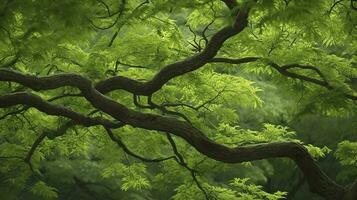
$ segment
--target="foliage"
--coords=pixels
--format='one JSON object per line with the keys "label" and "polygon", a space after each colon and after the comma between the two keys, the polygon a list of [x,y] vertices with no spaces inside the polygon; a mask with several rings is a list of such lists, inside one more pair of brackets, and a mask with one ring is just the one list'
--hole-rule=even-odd
{"label": "foliage", "polygon": [[38,195],[46,199],[50,199],[57,198],[58,196],[55,188],[48,186],[44,182],[40,181],[33,186],[32,191],[35,195]]}
{"label": "foliage", "polygon": [[[315,161],[324,166],[335,166],[328,169],[331,175],[343,184],[352,182],[357,175],[356,101],[345,96],[357,96],[357,68],[356,11],[350,6],[350,1],[268,0],[240,0],[231,11],[222,0],[120,0],[65,0],[61,1],[39,0],[5,0],[0,2],[0,69],[9,69],[41,77],[66,73],[77,73],[91,80],[95,84],[103,80],[115,77],[127,77],[143,82],[151,80],[161,70],[171,64],[202,53],[215,33],[226,26],[231,27],[240,8],[249,7],[249,22],[242,32],[229,38],[219,50],[216,57],[234,59],[251,57],[258,58],[251,62],[237,64],[208,61],[204,66],[169,80],[162,88],[150,96],[141,96],[122,90],[110,91],[106,96],[137,112],[155,114],[182,121],[187,121],[217,143],[233,148],[276,142],[294,142],[304,145]],[[277,161],[263,160],[238,164],[225,164],[206,157],[185,141],[171,134],[173,143],[164,132],[127,126],[113,130],[112,138],[101,125],[93,126],[76,124],[66,127],[69,122],[65,117],[51,116],[25,105],[0,108],[0,199],[172,199],[176,200],[205,199],[233,200],[238,199],[264,199],[271,200],[284,199],[293,188],[277,180],[291,176],[297,179],[292,169],[294,165],[286,159]],[[51,103],[94,118],[118,121],[106,113],[96,109],[82,95],[78,89],[68,86],[46,91],[33,91],[17,83],[2,81],[0,85],[0,95],[18,92],[30,92]],[[328,87],[285,75],[274,68],[272,63],[282,67],[296,64],[301,67],[293,67],[286,69],[291,73],[328,83]],[[309,199],[314,198],[303,187],[295,199]],[[149,159],[170,158],[160,162],[144,162],[140,157]],[[42,137],[29,160],[25,160],[37,140]],[[150,108],[150,102],[156,105],[155,109]],[[325,128],[335,125],[334,131]],[[309,121],[318,122],[308,127]]]}

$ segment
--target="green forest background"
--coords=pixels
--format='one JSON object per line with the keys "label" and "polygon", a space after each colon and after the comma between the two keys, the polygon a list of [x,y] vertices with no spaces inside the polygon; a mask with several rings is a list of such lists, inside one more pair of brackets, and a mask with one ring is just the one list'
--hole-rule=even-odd
{"label": "green forest background", "polygon": [[[0,200],[20,199],[27,200],[58,199],[69,200],[113,199],[144,200],[159,199],[190,200],[213,199],[223,200],[280,199],[323,199],[320,195],[310,192],[306,178],[292,160],[285,158],[267,158],[232,164],[218,161],[200,153],[191,144],[174,134],[162,131],[137,127],[131,124],[110,130],[100,125],[85,125],[69,120],[66,116],[43,112],[38,105],[20,94],[32,94],[50,105],[60,105],[89,117],[118,121],[105,111],[96,108],[82,96],[82,92],[74,87],[68,86],[42,91],[38,85],[31,87],[15,80],[18,72],[26,77],[48,77],[66,73],[76,73],[84,76],[94,83],[113,77],[126,77],[143,82],[148,81],[168,65],[205,52],[216,33],[224,27],[241,22],[236,17],[248,12],[248,22],[242,30],[228,38],[212,57],[207,59],[203,66],[168,80],[164,86],[150,95],[143,95],[120,88],[105,95],[130,109],[143,113],[151,113],[192,124],[213,141],[231,147],[290,141],[304,145],[321,169],[333,180],[339,184],[347,187],[357,180],[357,47],[357,2],[345,0],[241,0],[235,1],[203,0],[0,0]],[[6,100],[12,95],[21,95],[11,100]]]}

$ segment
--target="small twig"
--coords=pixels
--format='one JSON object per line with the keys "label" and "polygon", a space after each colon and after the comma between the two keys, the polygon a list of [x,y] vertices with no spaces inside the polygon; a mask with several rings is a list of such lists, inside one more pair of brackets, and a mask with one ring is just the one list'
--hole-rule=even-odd
{"label": "small twig", "polygon": [[177,156],[178,160],[177,162],[183,167],[189,171],[191,175],[193,180],[197,186],[202,192],[207,200],[209,200],[210,199],[208,194],[204,188],[203,187],[198,180],[196,175],[197,171],[194,169],[190,168],[186,162],[185,161],[182,155],[179,153],[175,142],[171,135],[168,133],[166,133],[167,138],[169,142],[171,145],[173,151],[176,156]]}
{"label": "small twig", "polygon": [[331,14],[335,6],[336,6],[342,2],[343,1],[345,0],[337,0],[339,1],[335,1],[333,5],[331,7],[328,12],[329,16]]}
{"label": "small twig", "polygon": [[194,36],[193,41],[194,43],[189,42],[190,45],[194,47],[197,52],[201,52],[202,51],[202,47],[198,41],[197,40],[197,36],[196,32],[192,29],[190,25],[187,25],[190,31]]}
{"label": "small twig", "polygon": [[197,111],[204,107],[205,109],[207,104],[210,104],[218,98],[222,93],[226,91],[225,88],[220,91],[212,98],[207,100],[201,104],[196,106],[191,105],[187,103],[179,103],[181,102],[175,103],[165,102],[161,104],[161,106],[166,107],[179,107],[177,106],[187,107],[196,111]]}
{"label": "small twig", "polygon": [[153,108],[155,108],[159,110],[165,114],[173,115],[178,116],[182,118],[189,123],[192,124],[192,123],[188,117],[182,113],[169,110],[168,110],[163,106],[161,106],[157,104],[152,101],[152,96],[150,96],[152,95],[148,96],[147,101],[149,105]]}
{"label": "small twig", "polygon": [[68,121],[68,122],[64,124],[56,131],[52,131],[47,129],[42,132],[32,145],[25,158],[24,159],[25,162],[31,165],[31,159],[34,153],[37,148],[46,137],[53,139],[56,137],[63,135],[68,129],[77,124],[73,121]]}
{"label": "small twig", "polygon": [[115,137],[113,133],[110,128],[104,127],[108,135],[111,139],[113,141],[127,154],[142,161],[147,162],[160,162],[172,159],[176,159],[176,157],[175,156],[171,156],[163,158],[156,158],[152,159],[143,157],[131,151],[123,142],[120,137],[116,136]]}

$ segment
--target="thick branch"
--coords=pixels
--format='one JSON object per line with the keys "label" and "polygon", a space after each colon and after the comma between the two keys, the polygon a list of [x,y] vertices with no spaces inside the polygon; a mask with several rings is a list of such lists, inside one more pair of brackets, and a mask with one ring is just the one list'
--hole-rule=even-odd
{"label": "thick branch", "polygon": [[217,58],[212,58],[209,62],[225,63],[232,64],[242,64],[256,61],[262,58],[258,57],[246,57],[237,59],[225,58],[215,57]]}
{"label": "thick branch", "polygon": [[201,67],[211,60],[217,53],[222,46],[225,41],[231,37],[239,33],[247,26],[248,20],[248,11],[240,11],[236,18],[236,22],[231,26],[224,27],[213,36],[203,51],[199,53],[194,56],[190,57],[185,60],[174,63],[166,66],[162,69],[150,80],[146,82],[142,82],[131,79],[126,77],[120,76],[116,76],[97,83],[96,88],[99,91],[104,94],[117,89],[122,89],[135,94],[140,95],[148,96],[159,90],[166,83],[170,80],[176,77],[195,70]]}
{"label": "thick branch", "polygon": [[119,123],[112,122],[108,120],[100,118],[91,118],[71,110],[65,107],[56,105],[48,102],[44,100],[40,97],[34,94],[26,92],[19,92],[17,93],[12,93],[0,96],[0,108],[8,107],[17,105],[22,104],[20,105],[25,105],[36,108],[36,109],[49,115],[60,116],[66,117],[75,121],[80,124],[85,125],[83,126],[103,125],[114,128],[122,125]]}
{"label": "thick branch", "polygon": [[[25,106],[20,109],[9,112],[1,116],[0,115],[0,120],[2,120],[9,116],[15,115],[23,113],[32,107],[28,106]],[[47,100],[49,102],[50,102],[66,97],[78,97],[82,96],[80,94],[76,94],[64,93],[66,94],[62,94],[58,96],[56,96]]]}
{"label": "thick branch", "polygon": [[[10,81],[22,84],[33,89],[41,90],[52,89],[57,87],[72,86],[79,88],[86,99],[96,108],[110,115],[116,119],[124,123],[132,126],[150,130],[154,130],[171,133],[184,139],[200,152],[205,155],[216,160],[228,163],[238,163],[269,158],[286,157],[295,161],[305,176],[312,191],[328,199],[340,199],[344,194],[344,189],[333,181],[321,171],[304,147],[299,144],[290,142],[280,143],[263,144],[234,148],[230,148],[214,142],[207,137],[199,130],[187,122],[171,118],[153,114],[147,114],[131,110],[111,99],[103,95],[93,88],[91,82],[87,79],[79,75],[69,74],[61,74],[45,77],[38,78],[34,76],[26,75],[8,70],[4,72],[9,76],[3,76],[4,70],[0,70],[0,81]],[[5,101],[1,104],[8,106],[13,101]],[[26,103],[17,98],[12,99],[18,103]],[[57,114],[50,110],[49,114]],[[27,98],[27,95],[23,95]]]}
{"label": "thick branch", "polygon": [[[158,90],[167,82],[176,77],[195,70],[203,66],[213,58],[226,40],[242,31],[247,26],[248,11],[240,11],[237,16],[235,24],[224,28],[217,32],[211,39],[204,50],[200,53],[185,60],[168,65],[161,70],[148,82],[140,82],[129,78],[117,76],[103,81],[97,84],[95,89],[90,80],[77,74],[57,74],[52,76],[42,77],[33,76],[10,70],[0,69],[0,81],[6,81],[15,82],[37,91],[42,90],[48,90],[68,86],[75,87],[81,90],[82,95],[96,108],[108,114],[121,122],[132,126],[149,130],[153,130],[171,133],[182,138],[190,144],[198,151],[207,156],[218,161],[229,163],[238,163],[270,158],[290,158],[297,164],[305,176],[311,190],[327,199],[333,200],[340,199],[345,195],[345,189],[334,182],[320,169],[305,148],[300,144],[292,142],[282,142],[266,144],[261,144],[231,148],[225,146],[217,143],[208,138],[205,134],[191,124],[187,122],[163,116],[138,112],[127,108],[121,104],[102,94],[117,89],[122,89],[138,95],[142,95],[149,96]],[[95,118],[90,118],[70,110],[64,107],[55,105],[41,99],[40,97],[30,93],[22,92],[4,95],[0,97],[0,107],[7,107],[20,104],[31,106],[50,115],[62,116],[67,117],[86,126],[95,125],[101,125],[107,127],[117,126],[118,124],[106,120]],[[277,70],[284,75],[301,79],[306,76],[299,76],[284,69],[277,65]],[[224,0],[228,7],[233,7],[232,0]],[[315,82],[315,84],[325,84],[325,82]],[[356,188],[355,185],[351,188]]]}

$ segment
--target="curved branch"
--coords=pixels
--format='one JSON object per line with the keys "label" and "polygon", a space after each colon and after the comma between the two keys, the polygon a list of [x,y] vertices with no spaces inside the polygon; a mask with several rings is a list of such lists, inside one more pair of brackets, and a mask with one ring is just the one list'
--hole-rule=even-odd
{"label": "curved branch", "polygon": [[[0,115],[0,120],[2,120],[8,117],[8,116],[20,114],[26,111],[31,107],[29,106],[25,106],[21,108],[20,109],[9,112],[1,116]],[[47,100],[49,102],[50,102],[66,97],[79,97],[82,95],[78,94],[65,93],[63,94],[62,94],[58,96],[56,96]]]}
{"label": "curved branch", "polygon": [[105,119],[99,118],[91,118],[71,110],[65,107],[56,105],[48,102],[44,100],[40,97],[34,94],[26,92],[20,92],[7,94],[0,96],[0,108],[8,107],[21,104],[21,105],[25,105],[36,108],[36,109],[49,115],[60,116],[66,117],[75,121],[80,124],[85,125],[83,126],[103,125],[114,128],[123,125],[120,123],[116,123]]}
{"label": "curved branch", "polygon": [[30,149],[27,153],[25,158],[24,159],[25,162],[29,164],[32,169],[31,161],[30,163],[32,157],[35,152],[35,151],[37,148],[46,137],[50,139],[54,139],[56,137],[63,135],[67,130],[77,124],[76,123],[76,122],[72,120],[71,120],[62,125],[56,130],[55,131],[51,130],[44,130],[37,138],[32,145]]}
{"label": "curved branch", "polygon": [[[281,74],[287,77],[288,77],[301,80],[307,82],[324,87],[329,90],[333,90],[334,88],[327,81],[324,75],[323,74],[317,67],[308,65],[293,64],[289,64],[281,66],[280,66],[276,63],[270,61],[266,64],[273,68]],[[247,57],[243,58],[236,59],[226,58],[214,58],[210,60],[210,62],[234,64],[241,64],[253,62],[263,59],[264,58],[258,57]],[[306,69],[314,71],[322,80],[321,80],[292,72],[287,70],[294,68]],[[353,94],[344,94],[345,97],[350,99],[353,100],[357,100],[357,96],[351,95]]]}
{"label": "curved branch", "polygon": [[106,127],[104,127],[108,135],[111,139],[113,141],[126,153],[131,156],[145,162],[160,162],[172,159],[176,159],[176,157],[175,156],[171,156],[163,158],[156,158],[152,159],[143,157],[133,152],[125,145],[121,139],[121,138],[114,136],[113,132],[108,128]]}
{"label": "curved branch", "polygon": [[317,68],[315,66],[305,65],[294,64],[296,63],[292,64],[290,64],[284,65],[279,68],[281,68],[285,70],[291,69],[293,68],[308,69],[309,69],[316,72],[323,80],[324,78],[324,81],[326,81],[324,76],[322,72]]}
{"label": "curved branch", "polygon": [[235,23],[233,25],[224,27],[220,30],[214,35],[212,37],[203,51],[197,54],[182,61],[177,62],[166,66],[162,69],[150,80],[146,82],[142,82],[125,77],[119,76],[112,77],[97,83],[95,88],[100,92],[104,94],[114,90],[121,89],[135,94],[140,95],[148,96],[159,90],[162,86],[170,80],[176,77],[195,70],[201,67],[207,63],[215,56],[226,40],[244,30],[247,25],[248,21],[248,10],[243,10],[238,13]]}
{"label": "curved branch", "polygon": [[161,105],[159,106],[166,107],[177,107],[181,106],[182,107],[186,107],[196,111],[198,111],[202,108],[204,108],[209,109],[206,106],[213,103],[222,93],[226,91],[225,88],[217,92],[217,94],[213,97],[203,102],[202,104],[198,105],[195,106],[187,103],[177,103],[167,102],[161,103]]}
{"label": "curved branch", "polygon": [[109,7],[102,1],[101,1],[103,5],[105,5],[106,8],[108,13],[108,17],[112,17],[112,16],[117,14],[117,16],[113,23],[110,24],[110,25],[103,27],[101,27],[95,24],[92,20],[88,18],[88,19],[92,26],[96,28],[97,29],[102,30],[106,30],[111,28],[117,24],[120,18],[123,14],[125,8],[126,2],[126,0],[122,0],[121,4],[120,4],[118,12],[111,14],[110,11]]}
{"label": "curved branch", "polygon": [[[338,185],[325,174],[319,167],[304,147],[300,144],[292,142],[281,142],[260,144],[231,148],[215,142],[208,138],[205,134],[190,123],[173,118],[152,114],[143,113],[132,110],[102,94],[117,89],[122,89],[138,95],[142,95],[149,96],[158,90],[171,79],[197,69],[203,66],[213,58],[226,40],[242,31],[247,26],[248,11],[242,11],[237,14],[236,23],[232,26],[227,26],[216,33],[211,39],[206,47],[201,53],[182,61],[166,66],[160,71],[149,81],[144,83],[131,79],[123,77],[114,77],[101,82],[94,88],[90,80],[78,74],[60,74],[44,77],[39,77],[23,74],[12,70],[0,69],[0,81],[6,81],[15,82],[37,91],[53,89],[66,86],[76,87],[81,90],[82,94],[95,108],[108,114],[123,123],[140,128],[165,132],[181,137],[195,148],[199,152],[215,160],[230,163],[237,163],[272,158],[288,158],[294,161],[298,166],[305,176],[311,191],[316,193],[330,200],[340,199],[345,196],[346,190],[342,187]],[[99,118],[90,118],[70,110],[66,108],[49,103],[43,100],[38,96],[24,92],[4,95],[0,97],[0,107],[7,107],[20,104],[29,105],[37,109],[50,115],[62,116],[67,117],[86,126],[93,125],[102,125],[106,127],[119,125]],[[232,0],[224,0],[228,6],[233,8]],[[285,75],[290,76],[289,72],[285,70]],[[356,184],[351,188],[356,188]]]}
{"label": "curved branch", "polygon": [[278,71],[281,74],[288,77],[297,79],[312,83],[326,88],[329,89],[333,89],[329,84],[329,83],[324,80],[321,80],[313,78],[307,76],[294,73],[287,70],[288,69],[290,69],[289,66],[287,68],[281,67],[277,64],[272,62],[268,62],[268,65],[272,67]]}
{"label": "curved branch", "polygon": [[210,198],[209,194],[207,192],[198,180],[196,175],[197,171],[194,169],[190,168],[186,162],[185,161],[182,155],[179,153],[175,142],[171,135],[168,133],[166,133],[167,138],[171,146],[174,153],[177,157],[177,163],[189,171],[192,177],[192,178],[199,190],[201,190],[204,195],[206,200],[209,200]]}
{"label": "curved branch", "polygon": [[[234,148],[230,148],[215,142],[210,139],[198,129],[191,124],[187,122],[163,116],[138,112],[127,108],[124,106],[95,90],[89,80],[79,75],[73,74],[61,74],[39,78],[31,75],[27,75],[9,70],[0,70],[0,81],[9,81],[16,82],[33,89],[40,90],[52,89],[65,86],[71,86],[79,88],[86,99],[96,108],[110,115],[116,119],[124,123],[134,127],[171,133],[184,139],[196,149],[203,154],[215,160],[230,163],[238,163],[270,158],[285,157],[294,160],[304,174],[310,187],[311,191],[316,193],[328,199],[340,199],[345,193],[345,189],[338,185],[325,174],[318,166],[304,147],[298,143],[286,142],[253,145]],[[22,100],[17,97],[10,101],[6,98],[2,97],[4,100],[0,105],[5,106],[14,105],[13,100],[17,103],[31,103],[45,111],[49,105],[35,104],[31,97],[24,95],[30,102]],[[68,114],[69,111],[63,111],[61,107],[61,116],[67,116],[71,117],[72,114]],[[54,114],[58,113],[50,110],[47,114]],[[54,107],[50,109],[60,109]]]}

